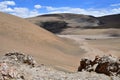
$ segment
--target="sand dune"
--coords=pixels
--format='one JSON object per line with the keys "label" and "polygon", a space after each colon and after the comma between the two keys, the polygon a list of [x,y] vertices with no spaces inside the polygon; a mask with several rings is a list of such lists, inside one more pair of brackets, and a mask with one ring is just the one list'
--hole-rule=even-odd
{"label": "sand dune", "polygon": [[[61,68],[70,70],[71,71],[75,71],[77,68],[79,64],[79,57],[80,55],[84,53],[84,51],[77,46],[78,45],[72,43],[70,40],[66,40],[62,39],[47,31],[25,20],[8,14],[2,13],[0,13],[0,48],[0,55],[4,55],[1,53],[11,52],[16,51],[25,53],[30,54],[33,56],[34,56],[38,63],[44,64],[53,65],[56,67],[61,69]],[[74,55],[74,57],[73,54],[79,54],[79,55],[78,57]]]}

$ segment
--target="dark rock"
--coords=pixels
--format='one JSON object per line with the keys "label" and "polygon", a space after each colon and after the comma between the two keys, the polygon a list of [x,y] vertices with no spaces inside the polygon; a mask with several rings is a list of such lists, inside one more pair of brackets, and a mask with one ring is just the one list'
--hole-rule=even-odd
{"label": "dark rock", "polygon": [[68,27],[66,22],[64,21],[44,21],[46,22],[42,22],[36,23],[36,24],[48,30],[49,31],[53,32],[54,33],[58,33],[62,31],[64,29]]}
{"label": "dark rock", "polygon": [[91,72],[92,71],[99,73],[101,73],[105,74],[109,76],[118,75],[120,75],[120,63],[119,58],[114,57],[110,55],[108,56],[104,56],[102,57],[96,56],[94,60],[93,61],[88,59],[83,59],[80,61],[80,65],[78,69],[78,71],[82,71],[83,70]]}
{"label": "dark rock", "polygon": [[99,63],[95,70],[95,72],[99,73],[103,73],[110,76],[110,73],[107,68],[109,65],[109,63],[107,62],[103,63]]}
{"label": "dark rock", "polygon": [[79,62],[81,63],[79,64],[83,66],[79,66],[78,71],[82,71],[83,68],[85,70],[89,68],[92,61],[88,59],[83,59]]}

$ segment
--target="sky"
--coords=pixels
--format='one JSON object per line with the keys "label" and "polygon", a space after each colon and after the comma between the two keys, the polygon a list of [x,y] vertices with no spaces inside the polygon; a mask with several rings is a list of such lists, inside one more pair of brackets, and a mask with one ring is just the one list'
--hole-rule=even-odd
{"label": "sky", "polygon": [[95,16],[97,17],[102,16],[115,14],[119,14],[120,12],[120,0],[0,0],[0,12],[3,12],[18,16],[23,18],[32,17],[39,15],[45,14],[60,13],[69,13],[82,14]]}

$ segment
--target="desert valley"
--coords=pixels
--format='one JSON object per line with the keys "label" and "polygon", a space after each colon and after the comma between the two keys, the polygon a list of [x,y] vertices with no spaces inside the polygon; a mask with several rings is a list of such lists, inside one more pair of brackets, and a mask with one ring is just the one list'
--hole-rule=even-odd
{"label": "desert valley", "polygon": [[[1,59],[0,62],[0,66],[2,67],[2,62],[3,64],[5,60],[6,62],[9,70],[9,67],[11,70],[11,66],[15,65],[15,70],[18,66],[17,72],[21,75],[18,77],[16,77],[15,72],[6,72],[6,74],[2,73],[0,75],[1,76],[0,80],[119,80],[120,78],[120,14],[110,15],[100,17],[96,17],[88,15],[80,14],[64,13],[48,14],[40,15],[35,17],[25,18],[21,18],[8,14],[0,12],[0,45],[1,43],[0,50],[0,55]],[[78,72],[78,67],[79,67],[81,63],[80,62],[84,57],[93,61],[96,56],[108,56],[107,58],[101,57],[101,59],[103,59],[109,63],[113,61],[109,66],[113,68],[117,66],[117,70],[115,71],[104,73],[105,72],[104,70],[102,74],[96,73],[93,69],[93,72],[89,72],[89,70],[86,70],[82,72]],[[35,60],[36,64],[40,66],[31,68],[31,63],[33,66]],[[1,57],[6,53],[7,53],[5,57]],[[32,58],[27,55],[31,55],[34,59],[34,60]],[[28,63],[28,65],[24,65],[24,63]],[[117,74],[111,76],[112,73]],[[0,70],[2,70],[3,69],[1,67]],[[106,75],[108,73],[111,75]],[[23,71],[24,73],[21,72]]]}
{"label": "desert valley", "polygon": [[[119,50],[120,42],[120,18],[119,20],[120,15],[119,14],[106,16],[101,17],[97,17],[86,15],[75,14],[67,13],[63,13],[61,14],[48,14],[35,17],[29,18],[26,19],[33,23],[34,23],[39,26],[41,26],[49,31],[50,31],[60,37],[70,39],[75,41],[72,42],[75,42],[80,45],[78,46],[83,49],[85,53],[83,54],[87,56],[86,57],[91,55],[91,57],[95,55],[107,55],[109,54],[114,55],[119,57],[120,55],[119,53],[120,49]],[[80,55],[81,57],[80,53],[76,56]],[[86,54],[87,53],[89,54]]]}

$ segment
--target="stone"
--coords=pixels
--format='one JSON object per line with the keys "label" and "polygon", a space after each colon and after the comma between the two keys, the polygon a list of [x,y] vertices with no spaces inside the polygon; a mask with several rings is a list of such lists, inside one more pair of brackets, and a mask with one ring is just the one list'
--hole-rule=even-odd
{"label": "stone", "polygon": [[110,55],[108,56],[101,56],[103,57],[96,56],[94,60],[93,61],[88,59],[81,59],[80,64],[79,68],[78,66],[78,71],[80,71],[84,70],[89,72],[93,71],[98,73],[102,73],[107,75],[110,76],[117,75],[115,76],[120,75],[120,58],[114,57]]}
{"label": "stone", "polygon": [[[96,63],[98,64],[100,58],[93,60],[94,61],[85,58],[80,61],[83,61],[82,66],[84,63],[84,67],[82,67],[81,68],[82,70],[81,72],[75,72],[73,73],[61,71],[55,69],[51,66],[47,66],[43,64],[39,65],[34,65],[34,67],[31,67],[35,60],[34,60],[32,56],[20,53],[11,53],[6,55],[1,58],[0,59],[0,80],[120,80],[120,77],[116,76],[112,76],[112,77],[104,75],[105,74],[100,74],[90,71],[92,72],[88,72],[94,67],[91,66],[97,66]],[[114,68],[109,67],[111,71],[115,71],[113,70]],[[113,64],[112,66],[113,66],[117,64]],[[85,68],[84,71],[82,71],[84,70],[82,68]],[[117,72],[120,73],[120,70]],[[116,67],[115,70],[116,72]],[[85,71],[86,70],[87,68],[87,71]]]}
{"label": "stone", "polygon": [[36,62],[33,58],[32,56],[23,54],[24,53],[14,52],[13,53],[11,52],[4,55],[6,56],[6,57],[10,59],[18,62],[27,64],[32,66],[33,68],[35,66]]}

